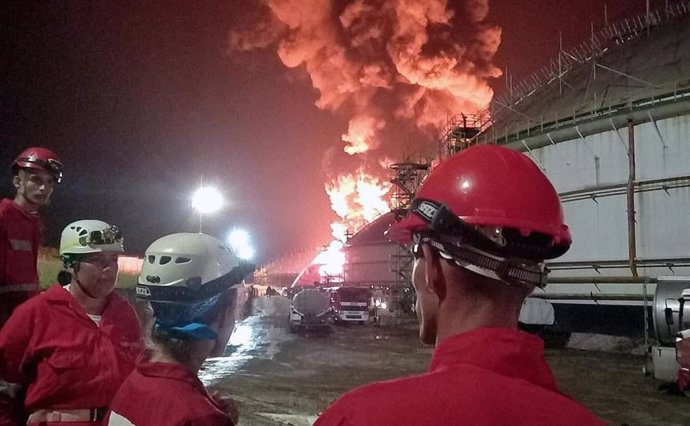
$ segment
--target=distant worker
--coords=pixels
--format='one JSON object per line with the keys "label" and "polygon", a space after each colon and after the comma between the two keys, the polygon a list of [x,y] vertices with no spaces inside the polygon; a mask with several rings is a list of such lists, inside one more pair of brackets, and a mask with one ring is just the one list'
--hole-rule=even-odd
{"label": "distant worker", "polygon": [[121,387],[111,405],[104,424],[149,426],[158,425],[197,425],[209,426],[237,424],[238,414],[233,399],[226,397],[209,395],[198,377],[198,371],[206,358],[223,354],[234,327],[236,310],[241,308],[237,295],[237,287],[253,268],[238,259],[221,241],[204,234],[179,233],[163,237],[152,243],[146,251],[144,264],[138,280],[137,297],[151,303],[155,322],[151,333],[152,347],[147,350],[146,359],[140,363]]}
{"label": "distant worker", "polygon": [[100,424],[107,408],[120,385],[131,371],[143,347],[140,324],[134,308],[124,299],[113,292],[118,272],[118,255],[123,252],[123,239],[117,228],[99,220],[82,220],[69,224],[62,232],[59,253],[66,269],[58,275],[61,286],[55,285],[18,307],[0,332],[0,379],[3,386],[0,395],[0,425],[20,424],[10,418],[9,397],[17,394],[17,385],[24,387],[26,394],[23,403],[30,425],[79,425]]}
{"label": "distant worker", "polygon": [[39,292],[39,281],[37,267],[38,248],[42,241],[42,223],[38,213],[40,207],[48,204],[55,185],[61,182],[62,174],[62,165],[55,153],[48,149],[39,147],[25,149],[12,163],[12,183],[16,190],[14,199],[7,198],[0,200],[0,329],[16,307]]}
{"label": "distant worker", "polygon": [[518,317],[523,301],[534,289],[545,285],[547,273],[543,260],[558,257],[570,248],[571,238],[556,191],[536,165],[521,153],[500,146],[489,145],[469,148],[441,163],[421,185],[407,215],[389,230],[388,236],[395,241],[409,245],[414,256],[413,283],[417,296],[416,310],[420,325],[420,338],[424,343],[436,345],[428,373],[360,387],[342,396],[317,419],[316,426],[339,425],[598,425],[605,424],[585,408],[558,391],[553,375],[544,358],[543,341],[537,337],[518,330]]}

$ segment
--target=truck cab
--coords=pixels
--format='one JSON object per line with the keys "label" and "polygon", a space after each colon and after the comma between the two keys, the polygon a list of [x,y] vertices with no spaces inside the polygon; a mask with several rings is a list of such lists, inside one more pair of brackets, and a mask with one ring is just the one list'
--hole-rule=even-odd
{"label": "truck cab", "polygon": [[361,324],[368,322],[370,318],[370,312],[372,308],[372,296],[371,292],[368,288],[348,287],[344,286],[333,290],[331,293],[331,305],[334,311],[334,319],[336,322],[349,323],[355,322]]}

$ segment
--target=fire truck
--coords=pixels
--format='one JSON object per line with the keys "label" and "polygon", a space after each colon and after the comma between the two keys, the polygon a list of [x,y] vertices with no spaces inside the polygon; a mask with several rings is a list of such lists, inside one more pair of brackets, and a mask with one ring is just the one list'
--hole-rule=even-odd
{"label": "fire truck", "polygon": [[370,289],[366,288],[341,286],[336,288],[331,291],[331,303],[334,313],[334,322],[349,323],[355,322],[361,324],[368,322],[371,318],[375,316],[375,308],[372,303],[372,294]]}

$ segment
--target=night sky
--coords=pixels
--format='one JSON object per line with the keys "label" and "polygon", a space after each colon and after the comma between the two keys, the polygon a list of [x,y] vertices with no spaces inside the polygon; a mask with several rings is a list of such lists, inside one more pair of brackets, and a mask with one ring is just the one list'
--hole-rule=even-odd
{"label": "night sky", "polygon": [[[74,219],[99,218],[122,227],[127,251],[140,254],[152,240],[167,233],[198,230],[198,219],[190,209],[190,195],[201,179],[221,188],[229,203],[221,213],[204,219],[204,231],[222,238],[232,226],[244,227],[254,236],[259,264],[290,250],[328,243],[331,223],[335,217],[324,189],[326,157],[333,147],[342,148],[341,135],[347,131],[347,117],[315,107],[318,95],[303,70],[285,68],[272,48],[240,53],[228,52],[228,34],[251,26],[261,2],[233,1],[158,2],[154,1],[102,1],[2,2],[2,51],[0,141],[0,195],[12,196],[9,165],[23,148],[38,144],[55,150],[64,162],[64,183],[55,190],[52,204],[42,212],[46,223],[46,245],[57,245],[61,229]],[[604,20],[604,1],[586,0],[492,0],[487,22],[502,29],[501,43],[492,64],[511,73],[517,82],[557,55],[559,30],[566,50],[589,36],[591,20],[600,29]],[[644,12],[645,0],[607,1],[609,23]],[[420,145],[432,143],[427,133],[405,133],[395,136]],[[497,94],[505,90],[504,77],[488,81]],[[388,123],[389,136],[396,135],[394,123]],[[664,1],[655,0],[650,7],[663,6]],[[335,1],[338,8],[347,2]]]}

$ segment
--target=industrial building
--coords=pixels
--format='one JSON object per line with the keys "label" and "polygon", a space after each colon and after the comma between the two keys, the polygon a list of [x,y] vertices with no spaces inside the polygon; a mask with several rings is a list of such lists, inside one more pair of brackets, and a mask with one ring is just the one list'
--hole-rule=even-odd
{"label": "industrial building", "polygon": [[[440,142],[449,155],[474,144],[499,143],[523,152],[539,165],[558,190],[575,243],[567,254],[548,265],[552,272],[547,287],[533,295],[556,306],[556,321],[566,327],[574,327],[572,312],[577,312],[577,325],[629,329],[631,318],[642,333],[645,326],[641,306],[653,303],[657,282],[665,282],[658,299],[677,313],[678,296],[690,272],[690,2],[681,2],[652,13],[615,23],[596,33],[574,49],[560,52],[558,57],[523,82],[512,87],[479,114],[461,115],[450,121]],[[408,284],[412,261],[404,251],[387,240],[383,234],[395,217],[396,208],[353,235],[343,250],[347,256],[342,279],[348,285],[403,288]],[[428,169],[427,164],[399,163],[393,166],[392,181],[398,186],[392,199],[398,208],[405,208]],[[611,307],[607,318],[601,317],[601,306]],[[673,335],[673,326],[666,334]]]}

